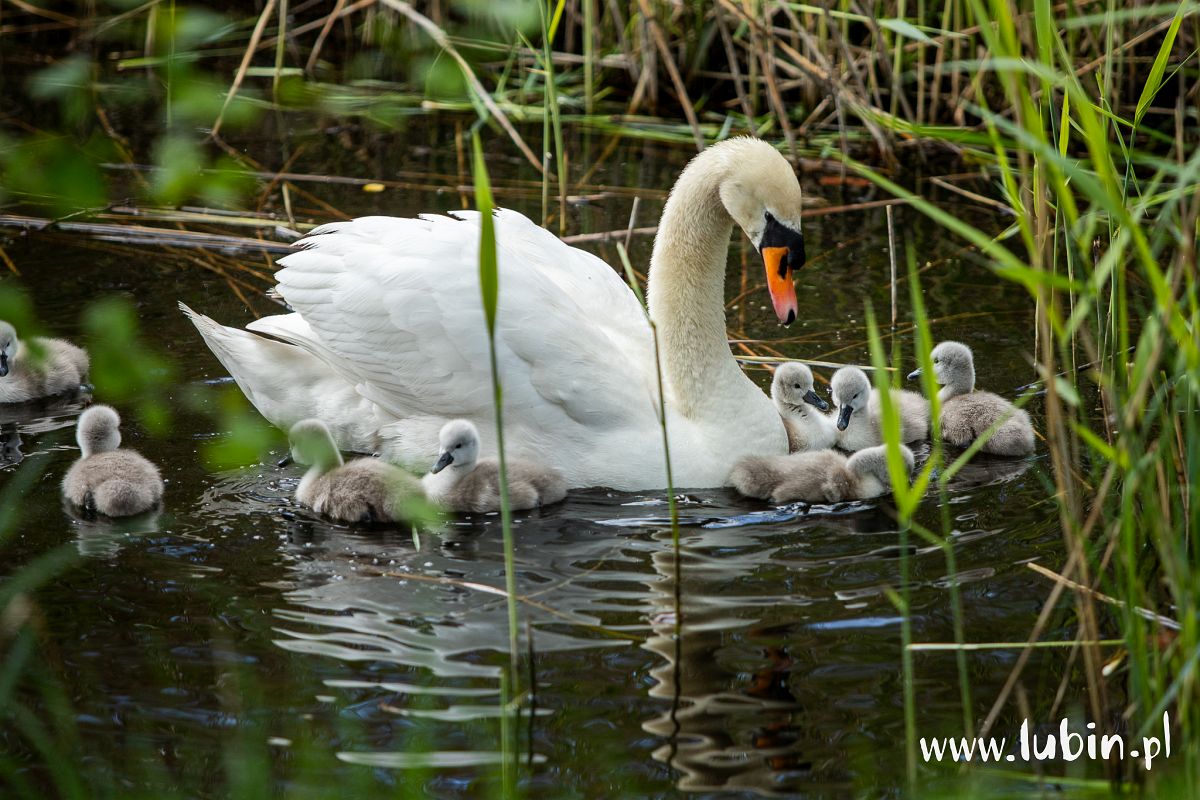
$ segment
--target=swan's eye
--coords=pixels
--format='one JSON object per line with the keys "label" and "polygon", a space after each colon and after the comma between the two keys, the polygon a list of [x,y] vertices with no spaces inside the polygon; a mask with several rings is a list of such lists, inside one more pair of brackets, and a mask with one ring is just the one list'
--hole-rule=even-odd
{"label": "swan's eye", "polygon": [[796,389],[800,389],[802,385],[798,384],[794,384],[794,388]]}
{"label": "swan's eye", "polygon": [[456,444],[454,449],[460,449],[464,446],[463,445],[462,443],[457,443],[459,444]]}

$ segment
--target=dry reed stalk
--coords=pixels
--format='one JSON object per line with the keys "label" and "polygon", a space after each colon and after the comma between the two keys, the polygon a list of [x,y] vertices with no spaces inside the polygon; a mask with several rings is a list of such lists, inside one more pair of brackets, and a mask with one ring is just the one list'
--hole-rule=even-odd
{"label": "dry reed stalk", "polygon": [[886,214],[889,249],[890,279],[889,283],[890,289],[891,311],[891,326],[893,330],[896,326],[898,313],[897,304],[897,266],[893,212],[893,207],[889,205],[885,208]]}
{"label": "dry reed stalk", "polygon": [[50,226],[58,230],[99,238],[120,243],[144,243],[167,244],[172,242],[186,246],[219,249],[236,248],[250,250],[263,250],[279,253],[288,253],[294,250],[293,245],[244,237],[168,229],[136,225],[62,221],[20,215],[2,214],[0,218],[0,227],[13,227],[33,231],[40,231]]}
{"label": "dry reed stalk", "polygon": [[[327,15],[316,20],[297,26],[291,30],[288,38],[293,39],[318,28],[323,28],[329,15]],[[366,9],[376,4],[379,0],[358,0],[358,1],[342,9],[333,22],[337,22],[360,10]],[[279,35],[265,39],[258,44],[256,50],[266,50],[277,46]]]}
{"label": "dry reed stalk", "polygon": [[19,277],[21,276],[21,272],[3,247],[0,247],[0,259],[13,275]]}
{"label": "dry reed stalk", "polygon": [[648,0],[638,0],[642,15],[657,48],[663,59],[664,65],[674,86],[680,106],[691,129],[698,152],[706,147],[704,137],[700,130],[699,122],[679,70],[671,56],[670,48],[659,24],[651,8]]}
{"label": "dry reed stalk", "polygon": [[[313,73],[321,51],[328,36],[335,22],[341,16],[347,0],[336,0],[335,7],[326,17],[316,40],[311,50],[305,66],[305,70],[309,75]],[[293,34],[297,36],[300,32],[298,28]],[[369,4],[375,0],[367,0]]]}
{"label": "dry reed stalk", "polygon": [[1035,572],[1078,592],[1086,594],[1104,603],[1124,609],[1129,607],[1132,612],[1145,619],[1156,623],[1172,630],[1181,630],[1182,626],[1178,621],[1147,609],[1135,606],[1131,607],[1124,601],[1102,593],[1089,586],[1070,579],[1035,562],[1030,562],[1025,565]]}
{"label": "dry reed stalk", "polygon": [[242,60],[216,119],[209,134],[210,138],[217,139],[225,113],[237,94],[248,70],[256,48],[264,30],[268,19],[276,4],[276,0],[267,0],[253,30],[250,41],[245,50]]}
{"label": "dry reed stalk", "polygon": [[714,18],[720,34],[738,101],[749,125],[755,116],[744,86],[739,64],[722,7],[718,5],[713,8]]}
{"label": "dry reed stalk", "polygon": [[43,8],[21,0],[8,0],[12,5],[21,10],[32,15],[42,17],[53,21],[68,27],[76,27],[80,24],[77,19],[53,10]]}
{"label": "dry reed stalk", "polygon": [[464,77],[477,97],[493,116],[529,163],[541,173],[545,172],[543,166],[492,97],[483,86],[468,63],[453,45],[443,30],[404,0],[378,0],[384,5],[403,14],[415,24],[424,30],[438,46],[452,58],[460,68]]}

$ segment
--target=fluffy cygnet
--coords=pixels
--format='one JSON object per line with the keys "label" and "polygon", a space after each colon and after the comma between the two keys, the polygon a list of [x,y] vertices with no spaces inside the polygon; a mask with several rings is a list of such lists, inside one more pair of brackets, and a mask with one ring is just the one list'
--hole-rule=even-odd
{"label": "fluffy cygnet", "polygon": [[[879,392],[873,388],[865,372],[857,367],[843,367],[836,372],[831,381],[831,390],[834,407],[838,409],[836,426],[838,430],[838,446],[846,450],[855,451],[883,443],[882,428],[883,414]],[[927,436],[929,427],[929,402],[917,392],[891,389],[892,402],[900,417],[902,442],[922,441]]]}
{"label": "fluffy cygnet", "polygon": [[296,500],[317,513],[338,521],[354,523],[395,522],[406,518],[405,512],[414,497],[423,498],[424,490],[419,480],[401,468],[376,458],[360,458],[344,463],[327,425],[318,419],[306,419],[294,424],[289,433],[292,460],[310,467],[296,489]]}
{"label": "fluffy cygnet", "polygon": [[[891,487],[887,464],[886,446],[881,445],[864,449],[849,456],[830,450],[771,457],[745,457],[736,464],[731,475],[731,483],[743,495],[783,503],[797,501],[812,503],[833,503],[874,498],[888,492]],[[901,444],[900,450],[909,474],[913,470],[914,458],[911,450]]]}
{"label": "fluffy cygnet", "polygon": [[771,395],[783,420],[788,434],[789,452],[794,453],[827,449],[836,445],[837,433],[833,420],[822,412],[828,409],[828,404],[815,393],[812,370],[807,365],[795,362],[781,364],[776,370],[772,383]]}
{"label": "fluffy cygnet", "polygon": [[111,517],[125,517],[143,513],[157,507],[163,495],[163,481],[157,468],[137,452],[120,448],[119,414],[111,407],[98,405],[86,409],[78,418],[76,438],[83,456],[68,471],[62,485],[64,496],[74,506],[90,513],[98,513]]}
{"label": "fluffy cygnet", "polygon": [[[439,434],[439,457],[429,473],[422,480],[430,500],[447,510],[462,512],[487,512],[500,510],[499,463],[495,458],[478,460],[479,436],[476,427],[468,420],[452,420],[444,425]],[[566,495],[566,483],[562,476],[553,469],[525,461],[507,460],[506,467],[510,506],[514,510],[523,510],[560,502]]]}
{"label": "fluffy cygnet", "polygon": [[[969,446],[997,421],[1005,420],[982,447],[982,452],[1005,456],[1021,456],[1033,452],[1035,441],[1034,431],[1028,414],[1005,399],[993,393],[974,390],[975,374],[971,349],[960,342],[946,341],[936,345],[931,354],[936,381],[942,387],[938,395],[941,402],[941,426],[943,438],[948,443],[964,448]],[[922,372],[918,369],[908,375],[910,379],[918,377]]]}
{"label": "fluffy cygnet", "polygon": [[89,368],[89,360],[86,351],[62,339],[36,338],[32,340],[43,351],[41,359],[35,360],[10,323],[0,320],[0,403],[20,403],[78,390],[87,379]]}

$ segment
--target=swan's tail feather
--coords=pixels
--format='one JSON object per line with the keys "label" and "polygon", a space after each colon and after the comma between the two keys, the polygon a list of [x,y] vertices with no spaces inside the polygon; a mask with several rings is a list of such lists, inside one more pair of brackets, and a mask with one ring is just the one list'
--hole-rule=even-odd
{"label": "swan's tail feather", "polygon": [[157,498],[151,488],[121,479],[110,479],[99,485],[93,492],[93,500],[96,510],[107,516],[114,517],[130,516],[146,512],[157,504]]}
{"label": "swan's tail feather", "polygon": [[[359,392],[356,385],[304,347],[220,324],[180,303],[180,308],[195,326],[207,345],[257,410],[273,425],[286,430],[299,420],[313,417],[324,420],[329,426],[340,449],[371,452],[379,448],[376,432],[381,423],[378,406]],[[277,326],[268,332],[273,336],[286,331]]]}
{"label": "swan's tail feather", "polygon": [[270,421],[277,426],[285,428],[304,417],[302,409],[289,409],[286,397],[286,385],[282,385],[270,376],[290,373],[287,365],[314,358],[296,346],[273,340],[245,331],[221,325],[210,318],[191,309],[180,302],[179,307],[195,326],[209,348],[253,405]]}

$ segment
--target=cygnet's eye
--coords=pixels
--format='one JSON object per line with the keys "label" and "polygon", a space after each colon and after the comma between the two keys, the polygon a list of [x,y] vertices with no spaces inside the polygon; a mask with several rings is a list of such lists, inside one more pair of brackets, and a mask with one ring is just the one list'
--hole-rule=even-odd
{"label": "cygnet's eye", "polygon": [[454,449],[460,449],[464,446],[463,445],[462,443],[457,443]]}
{"label": "cygnet's eye", "polygon": [[932,359],[932,363],[936,364],[939,363],[939,358],[937,357],[935,357]]}
{"label": "cygnet's eye", "polygon": [[794,388],[796,389],[800,389],[801,388],[801,384],[794,384]]}

